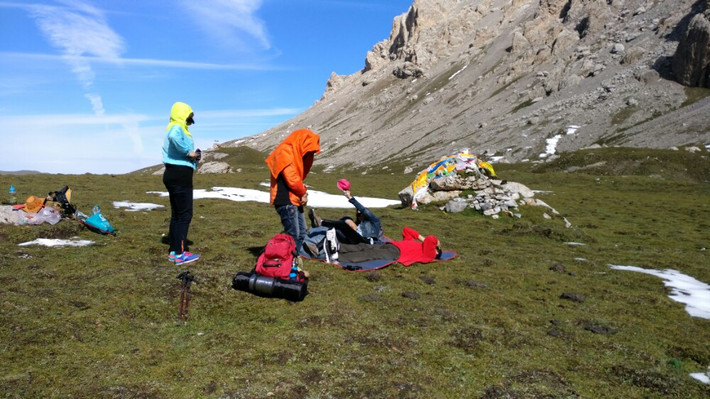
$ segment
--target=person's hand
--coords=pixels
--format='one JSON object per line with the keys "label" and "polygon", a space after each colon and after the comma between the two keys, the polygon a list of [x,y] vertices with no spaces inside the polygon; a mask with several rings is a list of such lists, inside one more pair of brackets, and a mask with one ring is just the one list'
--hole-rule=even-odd
{"label": "person's hand", "polygon": [[300,199],[300,205],[302,206],[306,206],[308,201],[308,192],[306,192]]}
{"label": "person's hand", "polygon": [[200,161],[201,157],[201,151],[202,150],[198,149],[195,151],[190,151],[187,156],[194,161]]}
{"label": "person's hand", "polygon": [[351,199],[351,195],[349,190],[343,190],[344,195],[345,195],[348,200]]}

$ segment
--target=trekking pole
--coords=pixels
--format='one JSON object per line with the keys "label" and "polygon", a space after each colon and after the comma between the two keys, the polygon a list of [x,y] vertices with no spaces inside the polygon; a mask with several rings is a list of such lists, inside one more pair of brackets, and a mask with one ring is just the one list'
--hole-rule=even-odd
{"label": "trekking pole", "polygon": [[181,285],[182,289],[181,294],[179,312],[179,320],[183,321],[183,323],[187,324],[187,321],[189,309],[188,310],[190,299],[190,286],[193,281],[197,282],[194,277],[189,271],[181,272],[177,277],[181,281]]}

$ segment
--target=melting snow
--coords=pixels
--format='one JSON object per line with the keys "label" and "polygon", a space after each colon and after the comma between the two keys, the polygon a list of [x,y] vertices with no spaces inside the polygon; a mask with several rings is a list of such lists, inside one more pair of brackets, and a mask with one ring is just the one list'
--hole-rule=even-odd
{"label": "melting snow", "polygon": [[[193,199],[205,199],[209,198],[218,199],[224,199],[238,202],[249,201],[259,202],[268,204],[270,199],[269,192],[260,190],[228,187],[214,187],[210,190],[198,189],[193,192]],[[309,195],[308,206],[319,208],[351,208],[354,206],[348,202],[344,195],[336,195],[314,190],[309,190]],[[364,206],[370,208],[383,208],[392,205],[396,205],[402,203],[398,200],[392,200],[369,197],[359,197],[358,195],[357,200]],[[149,194],[157,194],[164,198],[170,195],[166,192],[150,191]]]}
{"label": "melting snow", "polygon": [[150,203],[137,203],[126,201],[114,201],[113,204],[115,209],[124,208],[128,208],[127,211],[146,211],[152,210],[158,208],[165,207],[162,205]]}
{"label": "melting snow", "polygon": [[[551,155],[555,155],[557,144],[558,146],[559,140],[563,137],[560,133],[551,138],[546,139],[546,147],[545,152],[539,155],[540,158],[545,158]],[[577,125],[568,125],[566,128],[566,135],[573,135],[581,127]]]}
{"label": "melting snow", "polygon": [[75,240],[57,239],[53,239],[39,238],[35,240],[18,244],[20,246],[36,245],[40,245],[49,247],[72,246],[76,247],[85,246],[93,244],[93,241],[89,240]]}
{"label": "melting snow", "polygon": [[545,152],[539,155],[540,158],[544,158],[550,155],[554,155],[555,154],[557,145],[562,136],[558,134],[551,138],[547,139],[546,140],[546,148]]}
{"label": "melting snow", "polygon": [[[706,319],[710,319],[710,285],[672,269],[667,269],[662,271],[651,269],[645,269],[633,266],[610,265],[611,269],[620,270],[634,271],[656,276],[664,280],[665,286],[671,289],[669,296],[672,300],[685,304],[686,311],[692,316]],[[706,384],[710,383],[710,366],[706,372],[692,373],[689,375],[695,379]]]}
{"label": "melting snow", "polygon": [[667,269],[662,271],[651,269],[645,269],[633,266],[609,265],[612,269],[619,270],[635,271],[656,276],[664,280],[665,286],[671,289],[669,296],[672,300],[682,303],[686,305],[686,311],[692,316],[706,319],[710,319],[710,285],[671,269]]}
{"label": "melting snow", "polygon": [[460,73],[468,67],[468,64],[466,65],[456,72],[449,77],[448,80],[452,80],[453,79]]}
{"label": "melting snow", "polygon": [[691,373],[690,376],[695,379],[701,382],[706,384],[710,384],[710,367],[707,372]]}

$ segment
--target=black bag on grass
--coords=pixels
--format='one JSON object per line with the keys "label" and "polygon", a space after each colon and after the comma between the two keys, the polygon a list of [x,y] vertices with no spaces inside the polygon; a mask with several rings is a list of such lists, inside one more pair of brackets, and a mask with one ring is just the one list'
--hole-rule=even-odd
{"label": "black bag on grass", "polygon": [[75,216],[76,211],[76,207],[70,203],[71,197],[71,190],[68,186],[64,186],[63,188],[57,191],[50,192],[45,199],[45,206],[51,207],[55,209],[61,213],[62,217],[66,217],[70,218]]}

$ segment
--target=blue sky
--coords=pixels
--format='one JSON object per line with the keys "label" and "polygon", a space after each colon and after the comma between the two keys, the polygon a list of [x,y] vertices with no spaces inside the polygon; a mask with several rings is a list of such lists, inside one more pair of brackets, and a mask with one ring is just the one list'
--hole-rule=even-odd
{"label": "blue sky", "polygon": [[306,110],[321,97],[331,72],[346,76],[363,69],[366,52],[389,35],[394,17],[407,11],[413,0],[143,0],[108,0],[0,1],[0,115],[2,119],[0,171],[33,170],[48,173],[125,173],[161,162],[160,149],[172,102],[183,101],[194,107],[196,124],[190,129],[199,148],[208,148],[214,143],[257,134]]}

